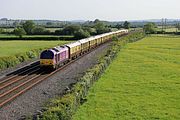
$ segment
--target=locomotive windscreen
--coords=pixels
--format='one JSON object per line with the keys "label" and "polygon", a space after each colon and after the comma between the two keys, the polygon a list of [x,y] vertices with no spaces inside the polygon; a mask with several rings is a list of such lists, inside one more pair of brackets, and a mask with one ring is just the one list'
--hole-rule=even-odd
{"label": "locomotive windscreen", "polygon": [[53,59],[54,57],[54,53],[53,52],[48,50],[49,51],[43,51],[40,56],[40,59]]}

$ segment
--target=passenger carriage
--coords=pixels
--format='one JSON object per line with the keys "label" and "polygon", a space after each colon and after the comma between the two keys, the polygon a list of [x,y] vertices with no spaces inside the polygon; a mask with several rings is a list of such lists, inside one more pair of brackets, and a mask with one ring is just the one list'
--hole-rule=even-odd
{"label": "passenger carriage", "polygon": [[81,43],[81,47],[82,53],[84,53],[90,50],[90,39],[88,38],[86,38],[78,41]]}
{"label": "passenger carriage", "polygon": [[70,59],[74,59],[79,56],[81,55],[81,44],[78,40],[77,42],[70,43],[64,46],[68,47],[68,51],[69,49],[68,53],[69,51],[69,57]]}

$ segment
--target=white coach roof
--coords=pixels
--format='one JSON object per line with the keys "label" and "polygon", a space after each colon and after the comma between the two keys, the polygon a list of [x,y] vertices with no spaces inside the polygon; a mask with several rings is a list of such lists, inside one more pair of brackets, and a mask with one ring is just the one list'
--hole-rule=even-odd
{"label": "white coach roof", "polygon": [[82,44],[78,41],[75,42],[73,42],[65,45],[71,48]]}
{"label": "white coach roof", "polygon": [[84,43],[89,42],[91,40],[88,38],[84,38],[86,39],[82,39],[78,41],[83,44]]}

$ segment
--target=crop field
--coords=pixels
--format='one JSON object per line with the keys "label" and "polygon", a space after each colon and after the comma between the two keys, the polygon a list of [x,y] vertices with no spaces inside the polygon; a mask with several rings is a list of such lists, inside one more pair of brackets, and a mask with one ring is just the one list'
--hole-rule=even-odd
{"label": "crop field", "polygon": [[130,120],[135,119],[142,120],[146,119],[179,120],[180,118],[180,54],[180,37],[156,36],[151,36],[143,39],[143,40],[133,43],[127,45],[119,52],[117,57],[107,69],[100,79],[96,82],[94,86],[91,88],[87,97],[87,101],[84,103],[73,117],[74,120]]}
{"label": "crop field", "polygon": [[176,29],[178,28],[168,28],[164,31],[169,32],[173,32],[180,31]]}
{"label": "crop field", "polygon": [[67,43],[71,41],[0,41],[0,57],[9,56],[17,54],[26,52],[34,49],[47,48],[53,47],[57,45],[62,45]]}
{"label": "crop field", "polygon": [[[165,28],[167,29],[164,28],[163,30],[166,32],[179,32],[180,30],[176,29],[178,28],[172,27],[170,28]],[[159,27],[158,26],[157,31],[162,31],[162,28],[163,27]]]}

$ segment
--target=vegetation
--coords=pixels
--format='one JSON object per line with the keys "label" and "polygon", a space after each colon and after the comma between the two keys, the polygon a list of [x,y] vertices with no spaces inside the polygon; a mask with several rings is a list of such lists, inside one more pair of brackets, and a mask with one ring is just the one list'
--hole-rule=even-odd
{"label": "vegetation", "polygon": [[41,26],[35,26],[32,30],[32,34],[35,35],[47,35],[51,33],[49,29],[48,31],[45,27]]}
{"label": "vegetation", "polygon": [[[43,20],[44,21],[39,20],[27,21],[21,20],[23,21],[15,20],[17,21],[6,20],[8,21],[12,21],[7,25],[4,24],[0,25],[1,29],[3,29],[3,34],[14,34],[14,32],[13,32],[15,28],[20,27],[25,29],[25,27],[29,29],[30,32],[26,34],[31,35],[74,35],[75,32],[72,34],[67,31],[69,30],[64,28],[69,27],[72,30],[74,26],[78,26],[78,29],[74,30],[77,32],[80,28],[81,29],[85,32],[89,32],[90,35],[95,35],[106,32],[111,30],[112,31],[124,28],[127,29],[133,28],[133,30],[141,28],[140,29],[144,28],[145,27],[143,26],[148,24],[147,22],[149,21],[132,21],[131,23],[127,21],[114,22],[106,21],[101,21],[98,19],[97,19],[93,21],[69,22],[59,21]],[[159,20],[152,23],[155,25],[155,29],[151,30],[148,32],[147,33],[151,34],[151,32],[154,34],[176,34],[180,34],[180,29],[179,24],[177,21],[173,21],[169,20],[165,23],[164,21]],[[0,33],[1,35],[1,31],[0,29]],[[25,30],[26,32],[29,30]],[[170,29],[173,28],[172,30]]]}
{"label": "vegetation", "polygon": [[129,29],[131,24],[129,23],[131,22],[125,21],[123,25],[125,29]]}
{"label": "vegetation", "polygon": [[129,44],[120,52],[118,54],[117,58],[113,62],[107,69],[104,74],[94,86],[90,90],[89,94],[87,98],[87,102],[83,104],[73,118],[75,120],[101,120],[138,119],[152,119],[175,120],[179,120],[180,118],[179,113],[180,115],[180,101],[179,103],[180,98],[179,94],[180,94],[179,80],[180,76],[180,56],[179,58],[180,50],[180,37],[164,36],[160,37],[147,37],[142,40],[135,43]]}
{"label": "vegetation", "polygon": [[89,25],[69,25],[64,27],[63,29],[57,30],[55,32],[56,35],[72,35],[76,38],[74,39],[79,39],[89,37],[91,35],[95,35],[104,33],[109,32],[112,30],[109,27],[104,24],[105,23],[97,19],[92,23],[94,24],[87,26]]}
{"label": "vegetation", "polygon": [[4,29],[2,28],[0,28],[0,33],[1,35],[4,31]]}
{"label": "vegetation", "polygon": [[148,24],[144,25],[144,30],[146,34],[152,34],[156,32],[156,27],[155,23],[146,23]]}
{"label": "vegetation", "polygon": [[57,35],[74,35],[77,31],[82,30],[81,27],[82,26],[76,25],[69,25],[63,28],[64,29],[56,30],[55,33]]}
{"label": "vegetation", "polygon": [[106,33],[106,32],[110,32],[111,31],[104,23],[97,19],[94,21],[94,27],[96,30],[98,35],[99,34]]}
{"label": "vegetation", "polygon": [[[111,49],[110,48],[106,55],[102,58],[101,59],[99,63],[89,70],[87,71],[83,77],[79,79],[77,83],[71,87],[70,86],[70,91],[66,91],[67,93],[67,94],[60,98],[56,98],[51,100],[46,106],[46,109],[40,117],[39,115],[39,119],[42,120],[51,120],[49,119],[56,120],[68,120],[72,119],[72,115],[76,112],[79,106],[86,101],[85,97],[87,94],[88,90],[99,77],[114,58],[116,55],[116,54],[121,48],[123,46],[128,42],[132,42],[140,39],[145,36],[144,35],[144,34],[140,32],[138,33],[133,33],[130,35],[123,37],[120,42],[119,41],[117,45],[117,41],[114,42]],[[115,40],[116,40],[115,36],[114,39]],[[85,118],[86,119],[89,117]]]}
{"label": "vegetation", "polygon": [[83,30],[86,31],[91,35],[96,35],[97,33],[96,29],[91,27],[83,27]]}
{"label": "vegetation", "polygon": [[15,35],[20,37],[21,39],[22,37],[22,36],[26,34],[25,30],[22,28],[19,27],[14,29],[14,33]]}
{"label": "vegetation", "polygon": [[[129,29],[130,27],[130,23],[126,21],[125,20],[124,24],[112,25],[110,24],[109,26],[109,22],[105,21],[101,21],[98,19],[94,20],[96,21],[88,21],[82,24],[78,23],[68,23],[63,25],[59,25],[62,27],[55,26],[55,24],[51,22],[48,22],[44,25],[40,25],[31,20],[23,21],[22,22],[16,21],[12,24],[11,28],[5,28],[5,31],[2,31],[4,28],[0,30],[0,33],[10,35],[10,36],[15,35],[19,36],[19,40],[23,40],[22,36],[23,36],[25,32],[28,35],[63,35],[74,36],[74,39],[78,39],[85,38],[90,36],[95,35],[106,33],[111,31],[115,31],[119,29],[124,28]],[[10,39],[2,38],[1,36],[1,40],[8,40]],[[53,27],[54,28],[49,28],[49,27]],[[13,39],[12,37],[11,40]],[[16,40],[18,39],[17,37]],[[30,39],[29,37],[28,40]],[[27,40],[26,38],[25,40]]]}
{"label": "vegetation", "polygon": [[177,29],[180,30],[180,23],[177,23],[176,26]]}
{"label": "vegetation", "polygon": [[74,33],[74,37],[77,39],[80,39],[90,37],[90,33],[87,31],[82,30],[84,29],[80,29],[80,30]]}
{"label": "vegetation", "polygon": [[24,23],[23,22],[23,27],[27,34],[30,35],[34,32],[31,30],[33,30],[35,26],[35,23],[33,21],[29,20],[27,21]]}

